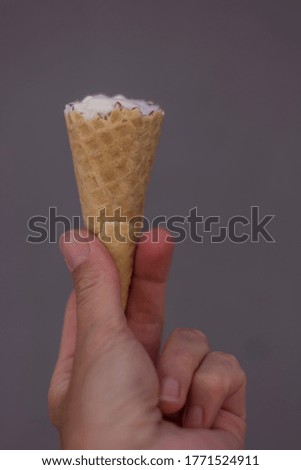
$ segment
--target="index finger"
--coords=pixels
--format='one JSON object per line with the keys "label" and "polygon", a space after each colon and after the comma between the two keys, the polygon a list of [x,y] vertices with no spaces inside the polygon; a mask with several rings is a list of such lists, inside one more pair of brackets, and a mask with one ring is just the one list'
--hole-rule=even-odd
{"label": "index finger", "polygon": [[164,321],[165,301],[167,282],[173,251],[173,244],[167,240],[169,233],[163,229],[159,228],[145,234],[147,238],[143,243],[138,244],[135,260],[134,270],[127,307],[126,314],[129,327],[148,352],[154,362],[156,364],[160,347],[161,338]]}

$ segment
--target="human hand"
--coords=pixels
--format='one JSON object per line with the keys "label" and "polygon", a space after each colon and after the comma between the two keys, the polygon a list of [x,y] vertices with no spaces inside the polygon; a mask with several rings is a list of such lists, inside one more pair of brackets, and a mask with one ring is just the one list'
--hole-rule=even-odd
{"label": "human hand", "polygon": [[163,325],[166,284],[172,253],[172,245],[166,241],[166,232],[158,229],[158,243],[146,242],[138,244],[132,284],[126,311],[121,308],[119,277],[110,254],[98,239],[81,243],[67,243],[61,238],[60,247],[73,278],[74,289],[67,304],[59,354],[49,389],[49,407],[51,420],[60,433],[62,448],[69,449],[243,449],[245,432],[245,375],[235,357],[221,352],[211,352],[204,333],[193,329],[177,329],[170,335],[160,355],[160,345]]}

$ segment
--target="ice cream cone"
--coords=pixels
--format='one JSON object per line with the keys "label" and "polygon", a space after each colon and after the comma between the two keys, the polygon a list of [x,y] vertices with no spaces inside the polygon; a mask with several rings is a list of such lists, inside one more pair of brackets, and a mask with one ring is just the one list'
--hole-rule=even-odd
{"label": "ice cream cone", "polygon": [[[134,232],[139,232],[138,227],[133,225],[136,218],[143,215],[145,197],[151,169],[160,134],[160,130],[164,115],[163,111],[158,108],[144,114],[139,107],[128,109],[117,101],[111,111],[104,114],[96,113],[88,118],[71,104],[65,112],[66,121],[84,222],[88,229],[96,234],[105,243],[113,258],[120,273],[122,304],[125,309],[132,274],[135,246],[135,239]],[[118,215],[118,209],[122,218],[120,223]],[[106,221],[111,216],[110,223]]]}

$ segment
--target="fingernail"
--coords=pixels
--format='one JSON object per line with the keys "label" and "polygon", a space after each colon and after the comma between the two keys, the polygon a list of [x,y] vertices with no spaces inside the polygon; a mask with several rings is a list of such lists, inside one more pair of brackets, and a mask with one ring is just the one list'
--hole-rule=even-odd
{"label": "fingernail", "polygon": [[89,240],[87,237],[87,241],[77,241],[73,234],[71,233],[67,241],[63,235],[60,240],[60,249],[65,261],[68,268],[72,273],[75,269],[88,259],[90,252]]}
{"label": "fingernail", "polygon": [[179,382],[175,379],[171,377],[165,377],[162,382],[160,398],[163,401],[178,401],[180,393],[180,387]]}
{"label": "fingernail", "polygon": [[198,428],[202,426],[203,416],[203,411],[201,407],[197,405],[191,405],[190,407],[189,405],[187,412],[185,413],[184,420],[184,425],[187,427],[194,428]]}

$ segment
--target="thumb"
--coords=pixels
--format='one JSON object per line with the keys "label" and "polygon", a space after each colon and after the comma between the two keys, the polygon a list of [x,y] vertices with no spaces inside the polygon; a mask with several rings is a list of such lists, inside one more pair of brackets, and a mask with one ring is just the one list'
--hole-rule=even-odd
{"label": "thumb", "polygon": [[[124,325],[125,319],[121,304],[120,284],[119,275],[110,253],[97,237],[85,230],[73,231],[63,234],[60,240],[60,249],[70,272],[72,276],[76,298],[77,322],[77,337],[79,344],[81,339],[88,336],[92,344],[99,344],[102,334],[106,339],[108,331],[112,331]],[[96,343],[91,339],[95,336],[97,338]]]}

